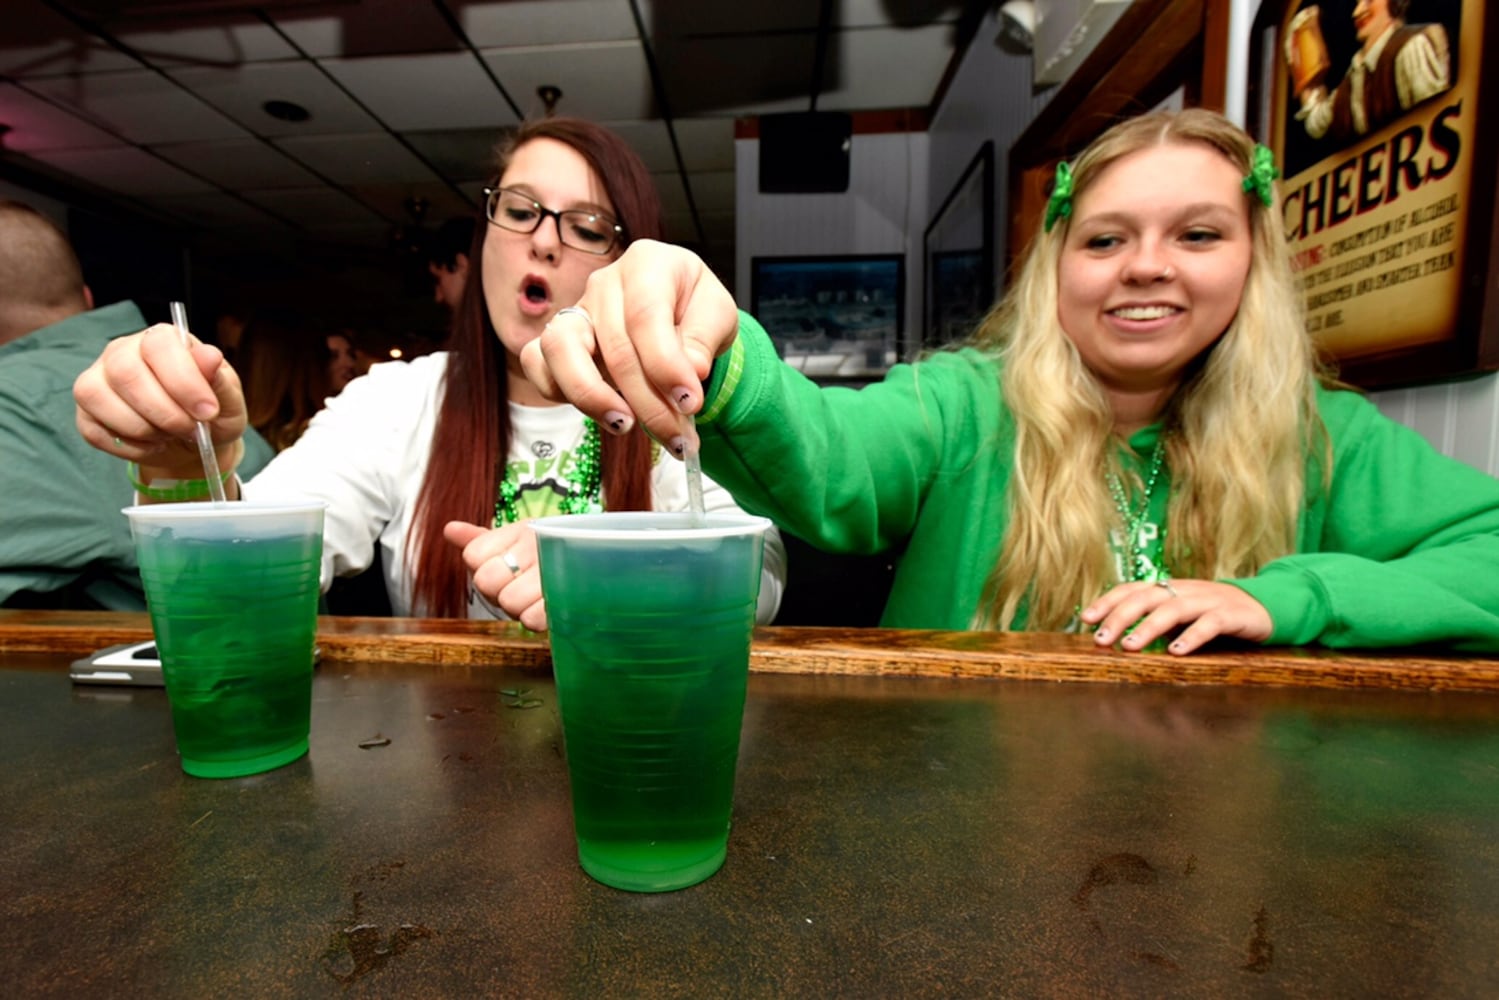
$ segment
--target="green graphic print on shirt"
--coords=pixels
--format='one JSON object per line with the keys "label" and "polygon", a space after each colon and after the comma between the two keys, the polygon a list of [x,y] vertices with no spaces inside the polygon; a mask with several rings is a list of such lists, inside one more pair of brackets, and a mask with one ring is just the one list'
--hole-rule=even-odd
{"label": "green graphic print on shirt", "polygon": [[[517,485],[514,507],[517,517],[522,520],[563,514],[562,500],[580,489],[573,479],[577,472],[575,446],[558,451],[552,441],[538,440],[531,445],[532,457],[508,462],[506,470],[507,479]],[[603,510],[599,497],[595,496],[589,506],[590,511]],[[497,516],[496,527],[501,523]]]}
{"label": "green graphic print on shirt", "polygon": [[1121,528],[1115,527],[1110,533],[1110,540],[1113,551],[1118,581],[1125,582],[1136,580],[1152,580],[1168,578],[1162,550],[1163,534],[1157,524],[1151,521],[1144,521],[1138,527],[1133,548],[1136,566],[1126,566],[1126,557]]}

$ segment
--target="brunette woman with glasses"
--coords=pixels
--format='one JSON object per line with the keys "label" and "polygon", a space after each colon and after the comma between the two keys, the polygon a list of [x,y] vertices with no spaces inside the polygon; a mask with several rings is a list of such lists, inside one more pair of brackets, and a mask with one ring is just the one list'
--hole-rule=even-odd
{"label": "brunette woman with glasses", "polygon": [[[447,351],[410,361],[378,365],[331,401],[294,444],[252,481],[228,483],[232,494],[255,500],[304,495],[327,500],[323,584],[368,567],[378,547],[395,614],[513,617],[532,629],[546,628],[533,535],[525,522],[537,516],[598,510],[688,510],[685,467],[638,429],[606,433],[574,407],[545,398],[525,376],[518,352],[583,295],[589,276],[617,259],[629,243],[663,235],[662,208],[646,166],[618,135],[592,123],[560,116],[523,124],[501,150],[485,203],[488,223],[475,234],[468,275]],[[147,500],[153,479],[190,480],[201,474],[193,439],[193,417],[209,420],[221,469],[234,469],[241,455],[246,410],[238,376],[215,348],[199,343],[185,350],[169,325],[115,341],[75,385],[80,431],[93,446],[136,463]],[[778,607],[784,581],[784,553],[778,534],[767,538],[758,620],[769,623]],[[704,504],[710,509],[736,509],[727,491],[708,480]]]}

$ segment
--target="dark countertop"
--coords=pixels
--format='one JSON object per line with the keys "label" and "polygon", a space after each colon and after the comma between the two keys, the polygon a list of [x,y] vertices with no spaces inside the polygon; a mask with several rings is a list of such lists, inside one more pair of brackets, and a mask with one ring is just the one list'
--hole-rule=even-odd
{"label": "dark countertop", "polygon": [[0,973],[11,996],[712,996],[1495,995],[1499,976],[1499,699],[1480,693],[1050,682],[1004,679],[757,673],[751,677],[727,864],[706,883],[676,893],[635,896],[594,883],[577,867],[555,695],[546,665],[328,660],[318,669],[309,757],[269,774],[218,782],[179,772],[164,691],[72,687],[65,654],[17,652],[0,652],[0,728],[9,759],[0,775]]}

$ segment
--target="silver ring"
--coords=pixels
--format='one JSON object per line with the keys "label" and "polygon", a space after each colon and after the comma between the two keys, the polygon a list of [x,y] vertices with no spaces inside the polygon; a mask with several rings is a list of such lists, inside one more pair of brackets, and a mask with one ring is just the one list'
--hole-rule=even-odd
{"label": "silver ring", "polygon": [[1154,582],[1156,586],[1164,588],[1172,598],[1180,597],[1178,593],[1175,589],[1170,581],[1166,579],[1159,579]]}
{"label": "silver ring", "polygon": [[553,322],[556,318],[566,315],[579,315],[587,324],[591,334],[595,329],[595,325],[590,315],[584,307],[575,305],[560,309],[552,318]]}
{"label": "silver ring", "polygon": [[513,575],[520,575],[522,568],[515,557],[511,552],[506,551],[499,557],[505,566],[511,571]]}

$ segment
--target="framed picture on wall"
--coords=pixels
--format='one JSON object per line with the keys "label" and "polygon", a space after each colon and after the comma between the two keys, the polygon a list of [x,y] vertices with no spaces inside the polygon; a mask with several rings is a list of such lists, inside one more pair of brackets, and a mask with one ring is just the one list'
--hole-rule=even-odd
{"label": "framed picture on wall", "polygon": [[1344,379],[1368,389],[1426,382],[1499,367],[1499,303],[1492,292],[1499,245],[1495,196],[1499,144],[1483,137],[1481,121],[1491,118],[1499,92],[1499,72],[1484,67],[1481,54],[1499,44],[1499,11],[1484,0],[1265,0],[1256,23],[1251,56],[1253,124],[1282,165],[1282,213],[1304,291],[1309,327]]}
{"label": "framed picture on wall", "polygon": [[936,212],[924,232],[925,300],[923,346],[936,346],[958,340],[971,333],[988,310],[995,295],[994,212],[995,165],[993,141],[985,141]]}
{"label": "framed picture on wall", "polygon": [[785,361],[819,381],[867,381],[879,377],[900,357],[904,349],[903,332],[905,269],[902,254],[799,257],[754,257],[751,266],[751,313],[762,323]]}

